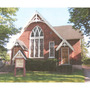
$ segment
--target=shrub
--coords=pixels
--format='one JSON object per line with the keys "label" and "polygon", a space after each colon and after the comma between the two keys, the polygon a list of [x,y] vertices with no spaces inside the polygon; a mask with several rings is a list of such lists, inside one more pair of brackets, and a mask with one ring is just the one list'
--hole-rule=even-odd
{"label": "shrub", "polygon": [[86,65],[90,65],[90,58],[85,58],[87,59],[83,60],[83,64]]}
{"label": "shrub", "polygon": [[57,66],[57,70],[62,73],[67,73],[68,74],[72,73],[72,65],[59,65],[61,66]]}
{"label": "shrub", "polygon": [[81,65],[82,63],[82,62],[79,58],[78,60],[76,59],[70,59],[70,64],[73,65]]}
{"label": "shrub", "polygon": [[29,70],[34,71],[55,71],[56,70],[56,66],[57,60],[55,59],[41,60],[39,60],[35,59],[37,60],[31,59],[27,59],[26,62],[26,70],[29,71]]}

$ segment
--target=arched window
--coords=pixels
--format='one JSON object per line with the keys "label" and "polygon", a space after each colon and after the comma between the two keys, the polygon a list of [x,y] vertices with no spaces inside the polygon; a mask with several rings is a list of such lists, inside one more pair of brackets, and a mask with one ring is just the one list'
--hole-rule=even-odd
{"label": "arched window", "polygon": [[43,53],[44,41],[44,35],[42,29],[38,26],[34,27],[34,28],[31,33],[30,38],[30,57],[37,58],[43,57]]}

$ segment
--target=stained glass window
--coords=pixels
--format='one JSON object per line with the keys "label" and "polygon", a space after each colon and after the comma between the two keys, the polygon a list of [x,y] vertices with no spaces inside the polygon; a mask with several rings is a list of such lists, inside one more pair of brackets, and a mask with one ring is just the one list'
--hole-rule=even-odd
{"label": "stained glass window", "polygon": [[36,40],[35,38],[35,57],[38,57],[38,43],[39,43],[37,38]]}
{"label": "stained glass window", "polygon": [[35,56],[34,55],[34,39],[31,39],[31,57]]}
{"label": "stained glass window", "polygon": [[40,39],[40,57],[43,57],[43,39]]}
{"label": "stained glass window", "polygon": [[43,57],[43,53],[44,41],[44,37],[42,29],[38,26],[37,26],[32,30],[30,40],[31,45],[29,46],[31,46],[30,49],[31,52],[30,57],[39,57],[37,58],[42,57]]}
{"label": "stained glass window", "polygon": [[34,37],[34,32],[32,32],[31,37]]}
{"label": "stained glass window", "polygon": [[40,36],[43,36],[43,32],[41,30]]}
{"label": "stained glass window", "polygon": [[50,52],[49,53],[49,57],[54,57],[55,56],[54,53],[55,53],[54,48],[54,42],[49,42],[49,48]]}
{"label": "stained glass window", "polygon": [[40,36],[39,35],[38,29],[36,32],[36,37]]}

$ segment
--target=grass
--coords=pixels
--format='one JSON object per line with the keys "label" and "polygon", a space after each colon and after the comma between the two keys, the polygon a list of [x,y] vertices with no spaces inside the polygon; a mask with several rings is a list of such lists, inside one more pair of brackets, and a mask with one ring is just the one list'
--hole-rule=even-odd
{"label": "grass", "polygon": [[[52,72],[44,71],[45,72],[39,71],[32,71],[26,72],[26,76],[24,77],[20,76],[18,77],[14,77],[14,74],[13,73],[1,74],[0,75],[0,82],[84,82],[85,78],[82,71],[81,70],[77,70],[79,71],[76,71],[71,74],[61,74],[56,72]],[[17,74],[20,75],[21,75],[21,73]]]}

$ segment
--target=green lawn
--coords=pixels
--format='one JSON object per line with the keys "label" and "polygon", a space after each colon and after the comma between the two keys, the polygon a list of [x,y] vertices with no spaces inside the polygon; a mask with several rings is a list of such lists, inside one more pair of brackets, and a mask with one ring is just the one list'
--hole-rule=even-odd
{"label": "green lawn", "polygon": [[[25,77],[19,76],[21,77],[14,77],[14,74],[12,73],[4,74],[0,74],[0,82],[84,82],[85,77],[83,76],[83,72],[79,70],[80,71],[77,71],[71,74],[67,74],[66,76],[66,74],[62,74],[55,72],[49,72],[43,71],[45,72],[39,71],[34,71],[26,72],[26,76]],[[21,74],[20,72],[19,74]]]}

